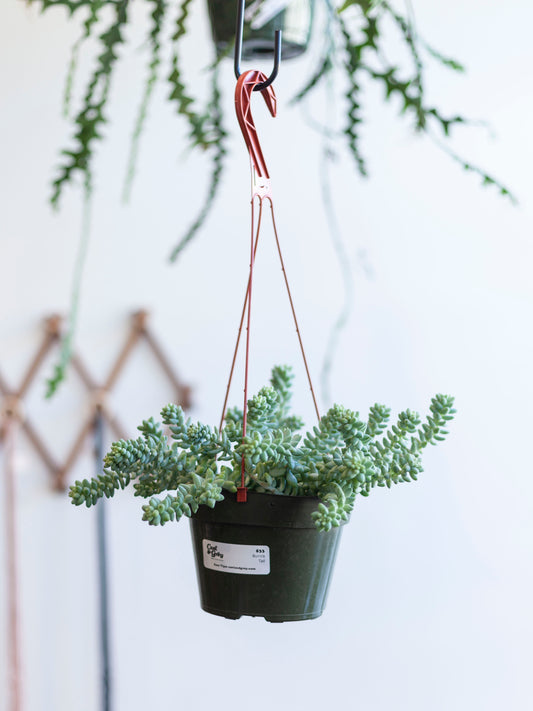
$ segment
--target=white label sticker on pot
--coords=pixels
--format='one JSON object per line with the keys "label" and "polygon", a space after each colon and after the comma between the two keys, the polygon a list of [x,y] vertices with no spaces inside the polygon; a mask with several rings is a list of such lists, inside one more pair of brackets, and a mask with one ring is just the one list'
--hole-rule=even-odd
{"label": "white label sticker on pot", "polygon": [[225,543],[203,539],[203,559],[204,567],[213,570],[229,573],[251,575],[268,575],[270,571],[270,554],[268,546],[260,545],[246,545]]}

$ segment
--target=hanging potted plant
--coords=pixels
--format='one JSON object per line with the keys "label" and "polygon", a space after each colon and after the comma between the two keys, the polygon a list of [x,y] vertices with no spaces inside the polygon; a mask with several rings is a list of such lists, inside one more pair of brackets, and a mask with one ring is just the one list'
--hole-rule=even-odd
{"label": "hanging potted plant", "polygon": [[[261,616],[272,622],[312,619],[322,614],[342,526],[349,521],[357,496],[368,496],[373,489],[416,480],[422,469],[421,450],[444,439],[454,413],[452,396],[437,395],[431,400],[430,413],[424,422],[411,409],[400,413],[395,424],[389,426],[390,408],[375,404],[364,421],[358,413],[335,404],[311,431],[301,435],[302,420],[290,413],[292,374],[289,367],[274,367],[270,384],[247,402],[247,436],[242,435],[243,412],[236,408],[228,411],[222,429],[189,421],[180,407],[171,404],[162,409],[162,421],[170,436],[152,418],[141,423],[139,438],[114,442],[104,460],[104,472],[91,480],[76,481],[69,491],[73,504],[90,506],[132,483],[135,495],[144,498],[143,519],[151,525],[160,525],[186,517],[190,518],[202,607],[208,612],[234,619],[244,616]],[[237,500],[243,479],[248,494],[245,503]]]}

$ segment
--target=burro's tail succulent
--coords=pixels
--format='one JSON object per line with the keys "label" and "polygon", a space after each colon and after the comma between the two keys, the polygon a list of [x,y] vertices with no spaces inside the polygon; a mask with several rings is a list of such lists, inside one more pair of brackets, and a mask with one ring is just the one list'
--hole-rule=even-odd
{"label": "burro's tail succulent", "polygon": [[390,409],[378,404],[371,406],[367,421],[361,420],[358,413],[335,404],[311,431],[301,435],[302,419],[290,414],[292,372],[288,366],[275,366],[272,371],[271,384],[248,401],[247,434],[242,437],[242,411],[236,408],[229,411],[221,430],[186,419],[181,407],[171,404],[163,408],[161,415],[168,437],[160,424],[151,418],[140,425],[140,438],[114,442],[105,457],[103,474],[90,480],[76,481],[69,492],[73,504],[90,506],[132,483],[135,495],[148,500],[143,507],[143,519],[151,525],[160,525],[195,513],[200,505],[213,507],[224,498],[224,492],[235,492],[240,482],[243,458],[246,486],[251,490],[281,495],[318,497],[319,502],[313,515],[317,529],[326,531],[348,519],[358,495],[368,496],[373,488],[416,480],[422,469],[421,452],[428,444],[435,445],[448,434],[447,425],[455,413],[453,397],[439,394],[432,398],[429,413],[423,422],[417,412],[406,410],[400,413],[395,424],[389,425]]}

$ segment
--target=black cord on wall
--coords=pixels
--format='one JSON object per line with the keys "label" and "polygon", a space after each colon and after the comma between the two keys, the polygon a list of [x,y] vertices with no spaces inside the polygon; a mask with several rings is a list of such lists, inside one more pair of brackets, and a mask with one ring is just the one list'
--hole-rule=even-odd
{"label": "black cord on wall", "polygon": [[[109,632],[109,598],[108,575],[107,539],[106,524],[106,507],[105,500],[100,500],[97,506],[97,539],[100,628],[101,670],[101,705],[102,711],[111,711],[112,707],[111,684],[111,674]],[[104,419],[100,408],[97,408],[94,426],[94,447],[95,469],[96,475],[100,475],[102,471],[104,428]]]}

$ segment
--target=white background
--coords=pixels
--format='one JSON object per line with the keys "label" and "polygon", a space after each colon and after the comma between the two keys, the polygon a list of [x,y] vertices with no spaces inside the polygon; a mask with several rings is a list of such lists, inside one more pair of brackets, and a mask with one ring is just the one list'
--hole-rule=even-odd
{"label": "white background", "polygon": [[[418,29],[432,44],[468,66],[464,77],[435,66],[427,76],[428,102],[491,124],[456,130],[453,148],[509,185],[521,202],[517,208],[464,172],[427,139],[412,135],[409,120],[397,118],[398,105],[383,105],[381,88],[366,87],[362,143],[372,178],[360,180],[342,149],[330,174],[334,202],[354,279],[353,311],[339,345],[331,377],[331,400],[365,412],[372,402],[424,410],[436,391],[455,393],[458,411],[448,442],[426,454],[424,474],[417,484],[378,492],[358,503],[344,535],[326,613],[314,622],[273,625],[252,618],[233,623],[200,611],[187,524],[153,529],[140,521],[140,502],[124,492],[109,509],[114,707],[117,711],[185,707],[229,709],[313,709],[346,705],[369,711],[525,711],[532,707],[533,617],[533,490],[530,455],[532,256],[532,5],[527,0],[450,2],[416,2]],[[147,59],[142,47],[146,18],[141,5],[114,79],[105,142],[97,149],[92,235],[84,278],[77,342],[96,378],[103,379],[126,336],[129,314],[140,306],[151,310],[151,323],[183,380],[194,387],[194,418],[217,422],[246,281],[249,187],[247,158],[232,115],[232,74],[229,62],[222,75],[231,149],[223,186],[207,225],[176,266],[168,266],[168,253],[199,210],[207,187],[208,161],[187,149],[186,128],[165,100],[169,90],[162,81],[151,106],[130,206],[120,206],[121,186]],[[56,215],[47,203],[59,150],[67,145],[71,127],[59,112],[70,47],[80,31],[61,8],[40,15],[23,2],[3,0],[0,7],[1,154],[0,370],[13,386],[19,381],[42,335],[42,317],[67,310],[81,219],[80,192],[69,188]],[[17,506],[23,701],[24,711],[92,711],[99,708],[95,512],[72,508],[66,496],[52,492],[47,473],[21,435],[17,443]],[[321,140],[287,102],[312,69],[312,56],[284,64],[276,85],[280,114],[272,121],[259,101],[254,109],[274,183],[279,228],[311,368],[318,378],[330,331],[344,300],[341,276],[320,197]],[[265,231],[258,271],[253,337],[252,388],[262,386],[275,362],[295,363],[297,409],[314,422],[269,231]],[[89,405],[80,385],[71,377],[53,402],[42,402],[42,377],[31,391],[27,409],[59,458],[66,450]],[[111,400],[132,432],[142,418],[156,413],[172,396],[147,351],[140,349]],[[185,48],[187,77],[204,96],[210,41],[204,9],[198,2]],[[0,706],[8,711],[5,526],[1,527]],[[91,44],[81,61],[74,101],[79,100],[91,60]],[[92,475],[90,443],[74,477]],[[322,121],[325,94],[311,102],[309,112]],[[233,388],[233,402],[240,400],[240,383]]]}

